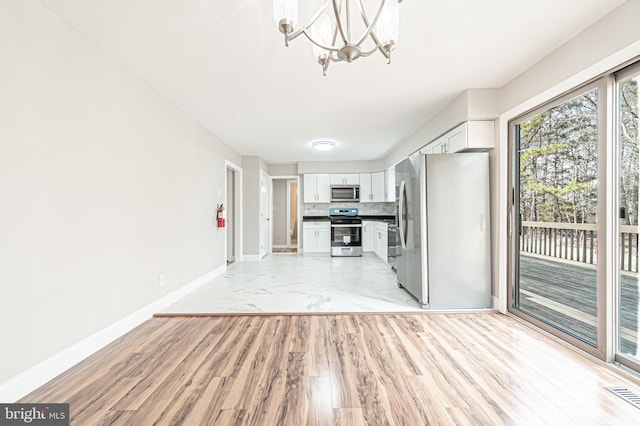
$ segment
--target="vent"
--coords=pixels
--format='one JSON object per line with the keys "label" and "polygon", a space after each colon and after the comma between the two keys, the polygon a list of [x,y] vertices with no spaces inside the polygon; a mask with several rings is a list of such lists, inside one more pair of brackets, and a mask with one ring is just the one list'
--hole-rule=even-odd
{"label": "vent", "polygon": [[634,392],[624,387],[604,387],[608,390],[614,394],[628,402],[634,406],[640,409],[640,396]]}

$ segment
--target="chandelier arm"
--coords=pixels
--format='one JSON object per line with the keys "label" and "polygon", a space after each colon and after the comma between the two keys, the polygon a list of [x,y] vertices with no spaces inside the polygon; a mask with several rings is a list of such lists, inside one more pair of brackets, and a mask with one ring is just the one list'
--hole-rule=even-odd
{"label": "chandelier arm", "polygon": [[309,41],[316,45],[317,46],[330,52],[336,52],[340,49],[333,46],[329,47],[322,44],[313,39],[307,30],[308,29],[304,29],[300,31],[300,33],[305,35]]}
{"label": "chandelier arm", "polygon": [[350,4],[350,0],[345,0],[346,3],[345,8],[346,16],[347,36],[347,37],[350,43],[352,39],[351,28],[351,21]]}
{"label": "chandelier arm", "polygon": [[[358,4],[362,19],[367,28],[365,32],[361,38],[355,45],[360,46],[365,40],[365,39],[371,35],[373,39],[377,46],[381,45],[380,44],[376,37],[374,32],[372,31],[378,20],[381,15],[386,0],[381,0],[381,2],[377,12],[372,22],[369,24],[367,16],[363,5],[362,0],[358,0]],[[395,0],[388,0],[393,1]]]}
{"label": "chandelier arm", "polygon": [[365,52],[363,51],[360,56],[363,57],[367,57],[374,53],[378,50],[381,49],[380,47],[376,45],[377,46],[373,47],[370,51]]}
{"label": "chandelier arm", "polygon": [[340,16],[340,12],[342,4],[342,0],[340,3],[340,6],[337,5],[336,0],[332,0],[335,18],[336,20],[336,25],[340,33],[342,39],[345,45],[350,43],[349,42],[347,38],[346,38],[344,30],[342,26]]}
{"label": "chandelier arm", "polygon": [[387,60],[389,60],[390,52],[387,52],[381,44],[379,40],[374,32],[373,33],[372,31],[371,36],[375,44],[375,46],[371,51],[362,53],[362,55],[360,56],[366,57],[370,55],[376,51],[377,50],[379,50]]}

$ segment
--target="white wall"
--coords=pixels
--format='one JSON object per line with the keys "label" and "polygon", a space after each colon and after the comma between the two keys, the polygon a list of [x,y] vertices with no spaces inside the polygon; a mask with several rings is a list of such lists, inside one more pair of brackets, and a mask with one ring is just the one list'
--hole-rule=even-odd
{"label": "white wall", "polygon": [[[0,329],[1,340],[0,383],[165,295],[224,264],[224,235],[214,226],[215,206],[224,200],[225,158],[240,165],[241,157],[89,41],[34,0],[6,0],[0,2]],[[165,274],[166,286],[159,287],[159,274]]]}
{"label": "white wall", "polygon": [[333,161],[320,161],[316,162],[298,162],[298,174],[329,173],[364,173],[384,171],[385,169],[383,161],[345,161],[341,162]]}
{"label": "white wall", "polygon": [[274,177],[279,176],[293,176],[298,175],[298,167],[297,163],[293,164],[269,164],[269,168],[268,172],[270,176]]}
{"label": "white wall", "polygon": [[243,256],[249,256],[248,259],[257,258],[260,254],[260,172],[262,161],[261,157],[253,156],[242,156],[243,180]]}

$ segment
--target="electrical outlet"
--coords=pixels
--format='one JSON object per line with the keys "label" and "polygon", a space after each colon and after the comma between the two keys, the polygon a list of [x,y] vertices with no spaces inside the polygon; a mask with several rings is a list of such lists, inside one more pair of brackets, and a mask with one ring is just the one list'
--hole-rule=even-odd
{"label": "electrical outlet", "polygon": [[159,287],[163,287],[165,284],[165,276],[164,274],[160,274],[158,277],[158,281]]}

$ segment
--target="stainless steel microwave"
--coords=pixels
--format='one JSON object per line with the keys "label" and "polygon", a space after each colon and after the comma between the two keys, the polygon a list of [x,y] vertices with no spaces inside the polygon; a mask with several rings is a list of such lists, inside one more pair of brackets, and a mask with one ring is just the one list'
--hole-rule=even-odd
{"label": "stainless steel microwave", "polygon": [[359,185],[331,185],[331,202],[360,202],[360,189]]}

